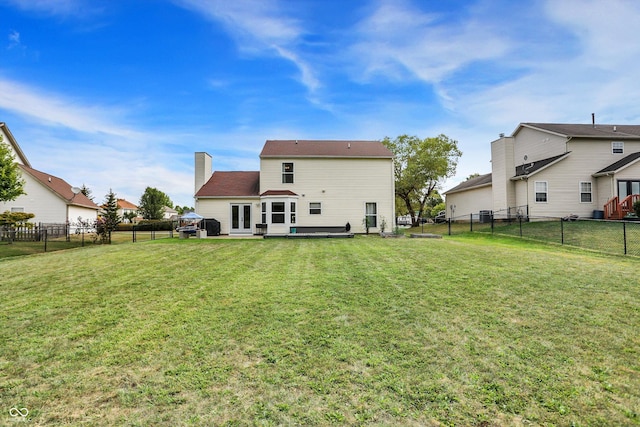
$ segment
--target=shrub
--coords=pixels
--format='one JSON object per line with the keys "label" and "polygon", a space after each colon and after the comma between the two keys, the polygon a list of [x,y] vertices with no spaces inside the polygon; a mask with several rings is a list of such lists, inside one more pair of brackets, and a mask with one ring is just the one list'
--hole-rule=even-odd
{"label": "shrub", "polygon": [[634,202],[632,206],[633,209],[636,215],[636,216],[640,217],[640,200]]}
{"label": "shrub", "polygon": [[174,229],[174,223],[171,221],[144,220],[143,220],[134,226],[137,231],[168,231]]}

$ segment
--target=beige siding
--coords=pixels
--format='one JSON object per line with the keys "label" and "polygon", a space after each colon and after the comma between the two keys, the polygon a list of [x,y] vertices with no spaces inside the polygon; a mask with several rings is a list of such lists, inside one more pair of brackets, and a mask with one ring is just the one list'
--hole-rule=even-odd
{"label": "beige siding", "polygon": [[[571,155],[555,167],[551,167],[529,177],[529,194],[530,216],[535,217],[561,217],[573,214],[582,217],[591,217],[594,210],[601,210],[602,206],[596,203],[597,198],[595,180],[589,173],[574,166],[580,161],[575,159]],[[546,203],[535,201],[535,181],[543,181],[548,183],[548,199]],[[580,185],[582,181],[592,183],[592,202],[584,203],[580,201]]]}
{"label": "beige siding", "polygon": [[636,164],[624,169],[615,175],[616,180],[640,180],[640,163],[636,163]]}
{"label": "beige siding", "polygon": [[596,189],[597,198],[594,197],[597,206],[601,206],[600,210],[604,210],[604,205],[617,193],[616,186],[616,181],[613,175],[609,176],[604,176],[594,179],[597,190]]}
{"label": "beige siding", "polygon": [[492,198],[492,205],[491,209],[496,212],[500,212],[506,210],[507,208],[515,205],[515,190],[514,185],[509,179],[515,175],[514,154],[514,139],[510,137],[504,137],[491,143],[492,175],[492,185],[493,189]]}
{"label": "beige siding", "polygon": [[255,233],[255,224],[260,223],[260,202],[258,198],[200,198],[196,200],[195,211],[200,215],[206,218],[213,218],[220,222],[221,234],[230,234],[231,228],[231,204],[252,204],[251,215],[251,219],[252,233]]}
{"label": "beige siding", "polygon": [[474,189],[470,189],[466,191],[462,191],[446,195],[447,218],[451,218],[452,212],[451,206],[455,207],[453,213],[454,217],[451,219],[458,220],[469,220],[472,213],[476,220],[481,210],[492,210],[492,186],[487,186]]}
{"label": "beige siding", "polygon": [[[289,190],[299,195],[297,222],[297,226],[342,226],[350,222],[353,232],[364,232],[363,220],[365,216],[365,203],[377,203],[378,225],[384,219],[389,230],[394,223],[394,195],[393,166],[392,159],[303,158],[261,158],[260,193],[270,190]],[[286,161],[294,164],[294,184],[282,184],[282,165]],[[311,215],[308,208],[311,202],[320,202],[322,206],[322,215]],[[371,231],[379,231],[379,226]]]}
{"label": "beige siding", "polygon": [[566,138],[548,133],[526,128],[522,128],[515,137],[514,152],[513,162],[515,166],[525,163],[524,157],[526,154],[528,162],[549,158],[565,153],[567,151],[566,144]]}
{"label": "beige siding", "polygon": [[[514,207],[517,212],[512,212],[516,215],[521,214],[527,216],[527,210],[526,206],[528,202],[527,198],[530,191],[528,188],[529,184],[526,180],[519,180],[514,182],[514,185],[516,197],[516,202]],[[517,211],[520,210],[520,212]]]}

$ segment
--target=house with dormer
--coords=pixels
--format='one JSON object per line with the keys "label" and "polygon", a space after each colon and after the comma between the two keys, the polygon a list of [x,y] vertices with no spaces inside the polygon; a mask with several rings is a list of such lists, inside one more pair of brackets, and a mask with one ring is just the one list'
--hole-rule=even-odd
{"label": "house with dormer", "polygon": [[21,195],[15,201],[0,202],[0,212],[26,212],[35,214],[34,222],[43,223],[54,223],[58,224],[77,221],[79,217],[86,221],[94,221],[97,217],[99,207],[92,201],[80,192],[79,188],[72,186],[61,178],[33,168],[5,123],[0,122],[0,142],[8,145],[21,172],[22,178],[25,182],[24,189],[25,194]]}
{"label": "house with dormer", "polygon": [[379,232],[384,224],[389,231],[392,227],[395,209],[393,155],[380,141],[292,140],[267,140],[260,154],[260,171],[212,171],[212,157],[204,152],[195,153],[195,209],[199,215],[219,221],[221,234],[238,235],[261,234],[286,234],[298,232],[330,231],[364,233],[366,220],[372,232]]}
{"label": "house with dormer", "polygon": [[467,218],[482,211],[492,211],[495,218],[503,218],[521,215],[530,218],[555,218],[573,215],[586,218],[620,219],[630,212],[633,202],[640,200],[640,125],[594,124],[521,123],[510,136],[502,136],[491,143],[491,173],[474,178],[446,191],[447,216],[459,219]]}

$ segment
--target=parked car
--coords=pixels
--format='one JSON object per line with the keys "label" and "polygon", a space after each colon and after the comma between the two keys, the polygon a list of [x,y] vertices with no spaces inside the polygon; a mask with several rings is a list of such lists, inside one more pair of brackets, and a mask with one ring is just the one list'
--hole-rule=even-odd
{"label": "parked car", "polygon": [[408,226],[412,225],[411,216],[409,215],[405,215],[403,216],[399,216],[398,215],[396,224],[399,226],[403,225]]}
{"label": "parked car", "polygon": [[439,213],[435,216],[434,221],[436,223],[444,223],[447,221],[446,216],[446,211],[444,210],[442,210],[438,212]]}

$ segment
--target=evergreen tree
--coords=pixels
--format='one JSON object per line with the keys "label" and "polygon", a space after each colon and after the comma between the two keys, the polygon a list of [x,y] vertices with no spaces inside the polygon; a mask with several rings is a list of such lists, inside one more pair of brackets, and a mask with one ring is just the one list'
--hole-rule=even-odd
{"label": "evergreen tree", "polygon": [[12,153],[8,146],[4,144],[2,135],[0,135],[0,202],[12,201],[21,195],[26,194],[24,191],[24,187],[25,181],[21,178],[21,174],[18,165],[15,161]]}
{"label": "evergreen tree", "polygon": [[92,201],[94,201],[94,196],[92,195],[92,191],[84,184],[83,184],[80,191],[85,196]]}
{"label": "evergreen tree", "polygon": [[117,213],[118,209],[116,196],[111,189],[105,197],[105,202],[102,207],[104,214],[98,219],[97,226],[97,232],[101,237],[103,242],[110,242],[111,233],[121,221],[121,219]]}

